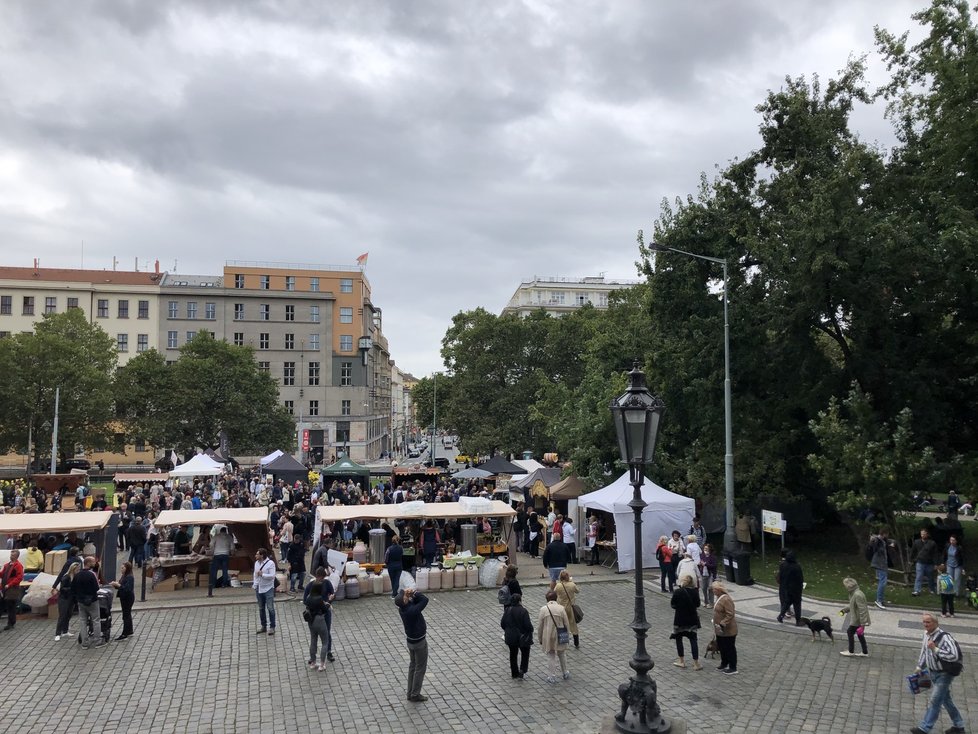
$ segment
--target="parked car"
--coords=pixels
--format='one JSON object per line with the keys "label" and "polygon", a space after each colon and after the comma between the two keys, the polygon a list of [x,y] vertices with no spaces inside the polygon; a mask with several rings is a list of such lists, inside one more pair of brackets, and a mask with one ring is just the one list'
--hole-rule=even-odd
{"label": "parked car", "polygon": [[57,467],[59,473],[69,473],[74,469],[78,469],[88,471],[91,469],[91,463],[88,459],[82,458],[70,458],[59,464]]}
{"label": "parked car", "polygon": [[[447,457],[436,457],[434,460],[434,466],[448,469],[450,463]],[[426,464],[428,467],[432,466],[432,462],[429,460]]]}
{"label": "parked car", "polygon": [[408,458],[419,458],[421,455],[419,450],[417,449],[410,449],[408,452]]}

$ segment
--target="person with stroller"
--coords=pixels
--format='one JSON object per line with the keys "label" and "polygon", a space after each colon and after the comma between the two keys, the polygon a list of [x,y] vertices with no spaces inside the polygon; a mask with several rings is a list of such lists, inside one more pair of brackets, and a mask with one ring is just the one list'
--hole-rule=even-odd
{"label": "person with stroller", "polygon": [[82,570],[77,573],[72,581],[72,594],[78,605],[81,626],[80,630],[81,644],[86,648],[104,646],[106,642],[101,633],[101,623],[98,599],[99,581],[95,571],[96,559],[92,556],[85,556]]}

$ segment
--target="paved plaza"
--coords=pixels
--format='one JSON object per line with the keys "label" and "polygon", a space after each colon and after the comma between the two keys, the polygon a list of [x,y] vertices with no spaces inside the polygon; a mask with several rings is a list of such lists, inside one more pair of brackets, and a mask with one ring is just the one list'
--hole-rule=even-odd
{"label": "paved plaza", "polygon": [[[554,686],[545,683],[545,657],[534,646],[527,681],[512,681],[499,625],[501,613],[494,590],[433,592],[427,611],[430,657],[424,691],[431,699],[422,705],[405,701],[407,657],[399,618],[390,598],[370,597],[335,604],[334,649],[337,659],[324,674],[307,671],[308,634],[298,601],[277,601],[278,635],[256,636],[257,616],[250,589],[223,590],[216,605],[203,606],[202,590],[193,591],[195,601],[174,599],[160,606],[150,603],[167,595],[157,594],[135,615],[135,638],[87,652],[72,641],[53,641],[54,622],[25,620],[11,633],[0,634],[7,692],[0,706],[3,721],[18,721],[18,731],[145,732],[404,732],[494,734],[503,731],[596,732],[617,706],[616,686],[626,679],[634,641],[630,628],[635,588],[622,576],[587,581],[581,566],[582,648],[567,652],[572,679]],[[675,669],[669,599],[651,581],[646,585],[651,631],[649,640],[664,714],[684,718],[691,732],[902,732],[917,723],[926,699],[908,694],[903,678],[915,665],[919,636],[918,613],[906,612],[906,641],[879,643],[869,628],[870,659],[839,657],[845,641],[810,643],[808,633],[762,620],[770,591],[732,587],[733,596],[756,594],[755,602],[746,601],[738,643],[741,674],[729,678],[715,671],[716,661],[706,660],[703,672]],[[966,654],[966,669],[954,685],[955,698],[973,731],[978,724],[978,697],[969,701],[965,691],[974,691],[978,672],[972,647]],[[546,588],[528,577],[524,594],[534,622]],[[956,624],[974,630],[973,618]]]}

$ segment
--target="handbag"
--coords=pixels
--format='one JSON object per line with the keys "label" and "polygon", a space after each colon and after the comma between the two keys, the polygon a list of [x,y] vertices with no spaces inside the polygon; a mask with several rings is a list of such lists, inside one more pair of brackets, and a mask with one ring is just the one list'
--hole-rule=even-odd
{"label": "handbag", "polygon": [[550,615],[555,626],[557,634],[557,641],[558,645],[567,645],[570,641],[570,636],[567,628],[558,626],[552,612],[548,606],[548,612]]}
{"label": "handbag", "polygon": [[914,695],[918,694],[923,690],[930,689],[932,684],[929,674],[927,670],[923,670],[918,673],[912,673],[906,677],[910,691]]}
{"label": "handbag", "polygon": [[[581,608],[578,604],[574,603],[571,605],[574,618],[576,623],[579,623],[583,620],[584,616],[583,612]],[[563,588],[569,599],[569,594],[567,594],[566,587],[562,581],[561,584]]]}

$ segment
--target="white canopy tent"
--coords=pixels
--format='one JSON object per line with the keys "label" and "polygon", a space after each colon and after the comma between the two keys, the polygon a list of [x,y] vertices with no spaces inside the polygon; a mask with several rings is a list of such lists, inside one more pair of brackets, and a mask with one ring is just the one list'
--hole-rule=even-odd
{"label": "white canopy tent", "polygon": [[223,465],[203,454],[197,454],[190,460],[176,467],[168,473],[170,477],[207,476],[213,476],[223,472]]}
{"label": "white canopy tent", "polygon": [[[643,568],[656,567],[655,550],[660,535],[670,535],[674,529],[684,534],[691,525],[695,512],[695,500],[664,489],[645,477],[640,493],[648,506],[643,510],[642,537]],[[628,502],[632,499],[633,491],[627,472],[612,484],[578,498],[579,507],[613,513],[615,521],[619,571],[628,571],[635,568],[634,528],[634,513]]]}
{"label": "white canopy tent", "polygon": [[276,450],[268,455],[261,458],[259,463],[262,467],[274,461],[278,458],[284,455],[284,452],[280,450]]}

